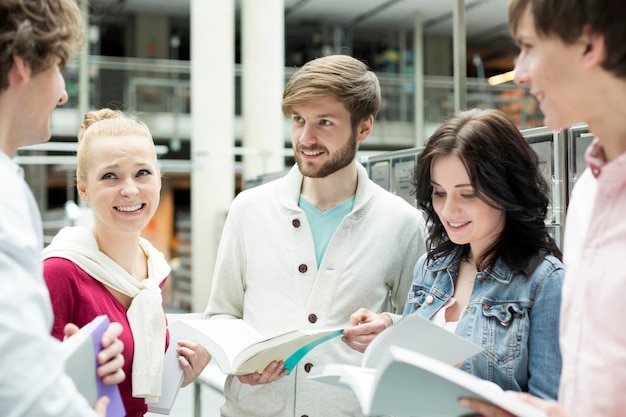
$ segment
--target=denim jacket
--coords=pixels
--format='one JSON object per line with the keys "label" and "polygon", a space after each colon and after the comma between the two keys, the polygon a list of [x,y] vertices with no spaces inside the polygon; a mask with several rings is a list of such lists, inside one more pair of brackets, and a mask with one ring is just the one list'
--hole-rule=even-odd
{"label": "denim jacket", "polygon": [[[455,333],[485,348],[483,352],[463,362],[461,369],[497,384],[505,390],[528,392],[542,398],[557,399],[561,368],[561,357],[559,349],[559,322],[561,290],[564,273],[564,266],[555,256],[547,256],[530,276],[516,275],[498,258],[492,269],[476,273],[474,286],[468,303],[457,326]],[[425,254],[415,264],[413,281],[404,310],[404,315],[415,313],[430,319],[452,297],[460,256],[458,251],[427,264]]]}

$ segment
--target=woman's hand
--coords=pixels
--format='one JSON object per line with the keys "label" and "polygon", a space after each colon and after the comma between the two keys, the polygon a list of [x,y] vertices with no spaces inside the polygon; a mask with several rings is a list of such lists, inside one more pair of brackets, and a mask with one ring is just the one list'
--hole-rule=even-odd
{"label": "woman's hand", "polygon": [[[121,324],[114,322],[109,324],[102,337],[101,342],[102,349],[98,354],[97,358],[98,362],[97,375],[100,376],[105,384],[118,384],[124,380],[126,376],[122,368],[124,364],[124,358],[122,354],[124,346],[122,341],[118,339],[123,330]],[[66,338],[72,336],[80,329],[74,324],[69,323],[64,328],[64,333]]]}
{"label": "woman's hand", "polygon": [[195,342],[187,340],[183,340],[178,342],[177,352],[179,356],[179,361],[184,373],[182,387],[184,387],[195,381],[210,361],[211,357],[207,350],[201,345]]}
{"label": "woman's hand", "polygon": [[376,336],[386,328],[392,324],[391,316],[383,313],[378,314],[362,307],[350,316],[350,323],[351,327],[344,329],[342,340],[345,343],[351,348],[360,352],[364,352],[367,347]]}

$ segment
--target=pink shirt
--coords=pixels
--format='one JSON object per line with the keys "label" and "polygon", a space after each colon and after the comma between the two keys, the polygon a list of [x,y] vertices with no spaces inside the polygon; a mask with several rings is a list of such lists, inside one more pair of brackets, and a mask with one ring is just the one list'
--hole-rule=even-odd
{"label": "pink shirt", "polygon": [[579,416],[607,417],[625,415],[626,408],[626,154],[607,164],[600,144],[595,140],[587,152],[588,167],[576,184],[568,210],[564,243],[564,261],[566,269],[566,276],[564,281],[560,331],[560,344],[563,361],[559,400],[568,410]]}
{"label": "pink shirt", "polygon": [[[75,264],[67,259],[53,257],[45,260],[43,264],[44,278],[49,291],[54,315],[54,321],[51,335],[62,341],[64,335],[63,330],[66,323],[73,323],[81,327],[98,315],[107,314],[111,322],[117,322],[122,325],[123,331],[119,338],[124,344],[123,354],[125,362],[123,367],[126,377],[119,387],[126,411],[126,417],[143,417],[149,408],[142,398],[136,398],[132,396],[132,369],[134,350],[134,341],[126,313],[128,309],[118,301],[104,285],[89,275]],[[166,336],[166,348],[169,342],[169,332]],[[165,284],[167,276],[161,282],[161,287]]]}

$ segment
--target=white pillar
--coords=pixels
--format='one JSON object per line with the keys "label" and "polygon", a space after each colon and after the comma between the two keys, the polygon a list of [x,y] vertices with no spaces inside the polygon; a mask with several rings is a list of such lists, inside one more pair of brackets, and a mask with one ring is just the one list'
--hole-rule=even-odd
{"label": "white pillar", "polygon": [[243,146],[256,152],[244,154],[244,179],[264,173],[284,170],[284,151],[285,135],[283,128],[285,124],[281,109],[282,94],[284,87],[284,0],[242,0],[242,94]]}
{"label": "white pillar", "polygon": [[[87,34],[85,41],[85,43],[81,49],[79,57],[79,75],[78,80],[79,84],[78,93],[78,110],[79,114],[78,119],[78,126],[82,125],[83,118],[90,108],[90,98],[89,93],[90,89],[89,80],[89,38]],[[82,0],[80,4],[83,19],[83,24],[89,34],[89,23],[90,19],[89,12],[89,5],[87,0]]]}
{"label": "white pillar", "polygon": [[234,0],[191,0],[191,111],[192,117],[191,148],[192,171],[191,175],[192,311],[204,312],[209,298],[216,254],[224,218],[234,195],[234,64],[234,31],[235,13]]}
{"label": "white pillar", "polygon": [[453,10],[453,47],[454,89],[454,105],[455,112],[465,109],[467,105],[466,83],[467,79],[466,40],[465,0],[456,0]]}
{"label": "white pillar", "polygon": [[425,102],[424,97],[424,48],[423,25],[422,14],[418,10],[414,17],[414,37],[413,41],[414,49],[414,121],[415,143],[416,147],[422,147],[425,143],[425,119],[424,114],[425,110],[424,105]]}

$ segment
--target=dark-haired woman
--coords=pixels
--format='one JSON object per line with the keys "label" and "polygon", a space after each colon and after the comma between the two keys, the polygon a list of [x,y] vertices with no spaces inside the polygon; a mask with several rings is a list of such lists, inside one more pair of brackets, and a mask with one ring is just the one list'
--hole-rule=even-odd
{"label": "dark-haired woman", "polygon": [[[561,367],[558,339],[561,289],[564,272],[560,251],[546,229],[544,221],[549,203],[549,188],[540,170],[537,155],[508,116],[500,111],[474,109],[456,114],[435,131],[418,157],[413,178],[418,205],[426,214],[429,227],[428,252],[420,258],[414,269],[414,278],[403,314],[418,314],[483,347],[484,351],[461,364],[461,369],[497,384],[505,390],[528,392],[540,397],[553,399],[557,397]],[[344,332],[344,341],[354,349],[363,350],[374,336],[390,323],[388,317],[362,309],[352,315],[351,322],[354,326]]]}

